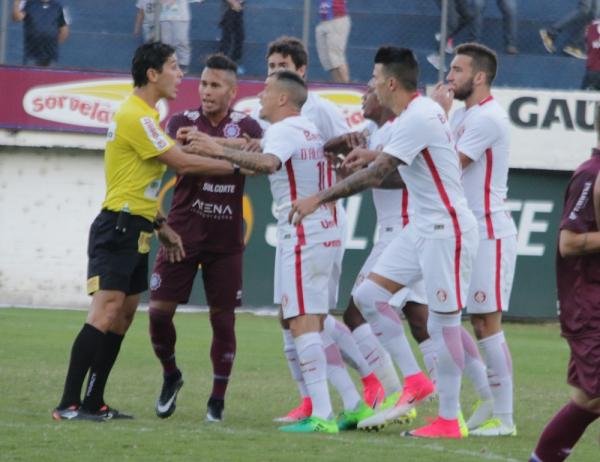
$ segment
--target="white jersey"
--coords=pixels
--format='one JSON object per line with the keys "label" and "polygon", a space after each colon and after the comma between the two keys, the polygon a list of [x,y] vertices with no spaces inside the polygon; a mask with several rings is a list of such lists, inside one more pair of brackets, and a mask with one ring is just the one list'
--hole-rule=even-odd
{"label": "white jersey", "polygon": [[155,8],[155,4],[154,0],[137,0],[136,4],[136,8],[144,11],[144,16],[143,23],[147,25],[153,25],[155,20],[154,13]]}
{"label": "white jersey", "polygon": [[406,164],[399,167],[399,171],[407,187],[415,213],[413,221],[417,231],[426,238],[445,238],[457,236],[476,226],[476,220],[468,207],[460,177],[461,173],[458,156],[452,145],[452,136],[450,127],[443,109],[429,98],[417,95],[393,123],[393,132],[389,142],[382,151],[401,160]]}
{"label": "white jersey", "polygon": [[[349,127],[341,112],[337,106],[331,102],[310,91],[307,93],[307,100],[301,109],[301,114],[311,121],[318,129],[325,143],[335,137],[348,133]],[[251,116],[258,121],[264,131],[270,126],[269,122],[259,117],[260,105],[252,111]]]}
{"label": "white jersey", "polygon": [[303,116],[292,116],[270,126],[265,133],[261,143],[263,152],[277,156],[282,164],[280,169],[269,176],[272,194],[276,205],[278,224],[278,242],[282,245],[300,245],[338,240],[341,238],[335,215],[333,206],[321,206],[312,214],[306,217],[300,225],[294,226],[287,223],[292,201],[315,194],[328,187],[327,170],[327,161],[324,155],[322,138],[314,124]]}
{"label": "white jersey", "polygon": [[[408,224],[411,211],[409,207],[408,194],[405,188],[399,189],[388,189],[372,188],[372,195],[377,217],[377,227],[382,228],[399,226],[401,227]],[[393,121],[388,121],[380,127],[374,126],[369,136],[368,145],[370,150],[378,151],[382,151],[384,147],[390,140],[393,129]]]}
{"label": "white jersey", "polygon": [[507,114],[497,101],[490,96],[468,110],[464,107],[455,111],[451,119],[451,125],[456,144],[456,150],[474,161],[463,170],[462,181],[469,206],[478,220],[480,238],[495,239],[517,234],[516,227],[506,207],[507,185],[509,166],[509,119]]}

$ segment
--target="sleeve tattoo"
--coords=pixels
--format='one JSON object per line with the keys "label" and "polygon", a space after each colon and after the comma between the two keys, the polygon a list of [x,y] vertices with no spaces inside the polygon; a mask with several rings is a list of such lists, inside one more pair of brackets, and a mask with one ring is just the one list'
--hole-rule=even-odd
{"label": "sleeve tattoo", "polygon": [[382,152],[371,165],[347,177],[330,188],[318,194],[319,200],[321,204],[334,201],[341,198],[348,197],[356,193],[373,186],[378,187],[390,173],[396,170],[401,161],[393,156],[383,153]]}

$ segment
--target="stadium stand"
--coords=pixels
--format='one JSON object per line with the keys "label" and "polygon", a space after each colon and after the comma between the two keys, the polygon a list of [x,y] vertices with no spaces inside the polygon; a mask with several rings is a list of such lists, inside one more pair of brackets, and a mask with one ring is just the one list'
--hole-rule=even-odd
{"label": "stadium stand", "polygon": [[[433,0],[349,0],[348,4],[352,21],[348,55],[352,79],[363,83],[370,76],[372,57],[379,44],[387,43],[414,48],[423,64],[423,82],[427,84],[435,82],[438,71],[425,63],[425,56],[438,48],[433,35],[439,30],[439,10]],[[128,71],[131,54],[139,42],[131,33],[136,12],[134,3],[121,0],[62,0],[69,9],[72,21],[70,38],[62,47],[58,66],[106,70]],[[525,0],[518,3],[518,47],[521,54],[514,56],[503,55],[501,67],[497,82],[499,86],[575,89],[580,86],[586,63],[563,55],[547,55],[538,36],[538,30],[569,11],[573,2],[569,0]],[[264,55],[266,43],[282,34],[302,36],[303,2],[296,0],[251,0],[247,2],[245,17],[246,37],[243,62],[247,78],[264,76]],[[217,50],[219,36],[220,0],[205,0],[202,4],[192,3],[192,24],[191,33],[193,54],[191,73],[198,72],[204,55]],[[497,50],[503,50],[502,37],[502,18],[494,0],[488,0],[484,14],[485,18],[483,42]],[[8,31],[6,64],[20,64],[22,59],[22,26],[11,22]],[[329,78],[318,63],[314,44],[314,28],[317,21],[315,1],[313,5],[310,28],[310,52],[313,57],[309,67],[309,77],[312,82]]]}

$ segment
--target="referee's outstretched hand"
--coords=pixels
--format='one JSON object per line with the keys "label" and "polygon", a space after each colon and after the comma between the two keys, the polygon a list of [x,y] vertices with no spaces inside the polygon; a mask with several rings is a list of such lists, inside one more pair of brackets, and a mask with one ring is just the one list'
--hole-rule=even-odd
{"label": "referee's outstretched hand", "polygon": [[166,222],[158,229],[158,237],[166,253],[167,258],[171,263],[180,262],[185,256],[185,252],[181,238]]}

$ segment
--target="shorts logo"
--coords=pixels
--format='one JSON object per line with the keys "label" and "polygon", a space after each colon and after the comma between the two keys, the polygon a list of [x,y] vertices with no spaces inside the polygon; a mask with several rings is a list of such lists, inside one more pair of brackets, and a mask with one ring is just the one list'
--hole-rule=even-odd
{"label": "shorts logo", "polygon": [[236,123],[229,123],[224,127],[223,132],[225,138],[238,138],[241,132],[239,125]]}
{"label": "shorts logo", "polygon": [[92,277],[87,280],[87,293],[91,295],[92,294],[99,290],[100,290],[100,277],[101,276],[97,275]]}
{"label": "shorts logo", "polygon": [[447,293],[446,291],[442,289],[438,289],[436,293],[436,296],[439,301],[443,303],[444,302],[447,300]]}
{"label": "shorts logo", "polygon": [[160,276],[158,273],[154,273],[151,275],[150,282],[150,290],[157,290],[160,286],[162,281]]}
{"label": "shorts logo", "polygon": [[289,296],[288,298],[287,294],[283,294],[281,298],[281,302],[282,308],[286,308],[289,302]]}
{"label": "shorts logo", "polygon": [[331,240],[333,241],[328,241],[323,243],[324,246],[327,247],[341,247],[341,240]]}
{"label": "shorts logo", "polygon": [[481,304],[485,302],[487,298],[486,293],[482,291],[476,291],[474,295],[474,299],[476,302]]}

